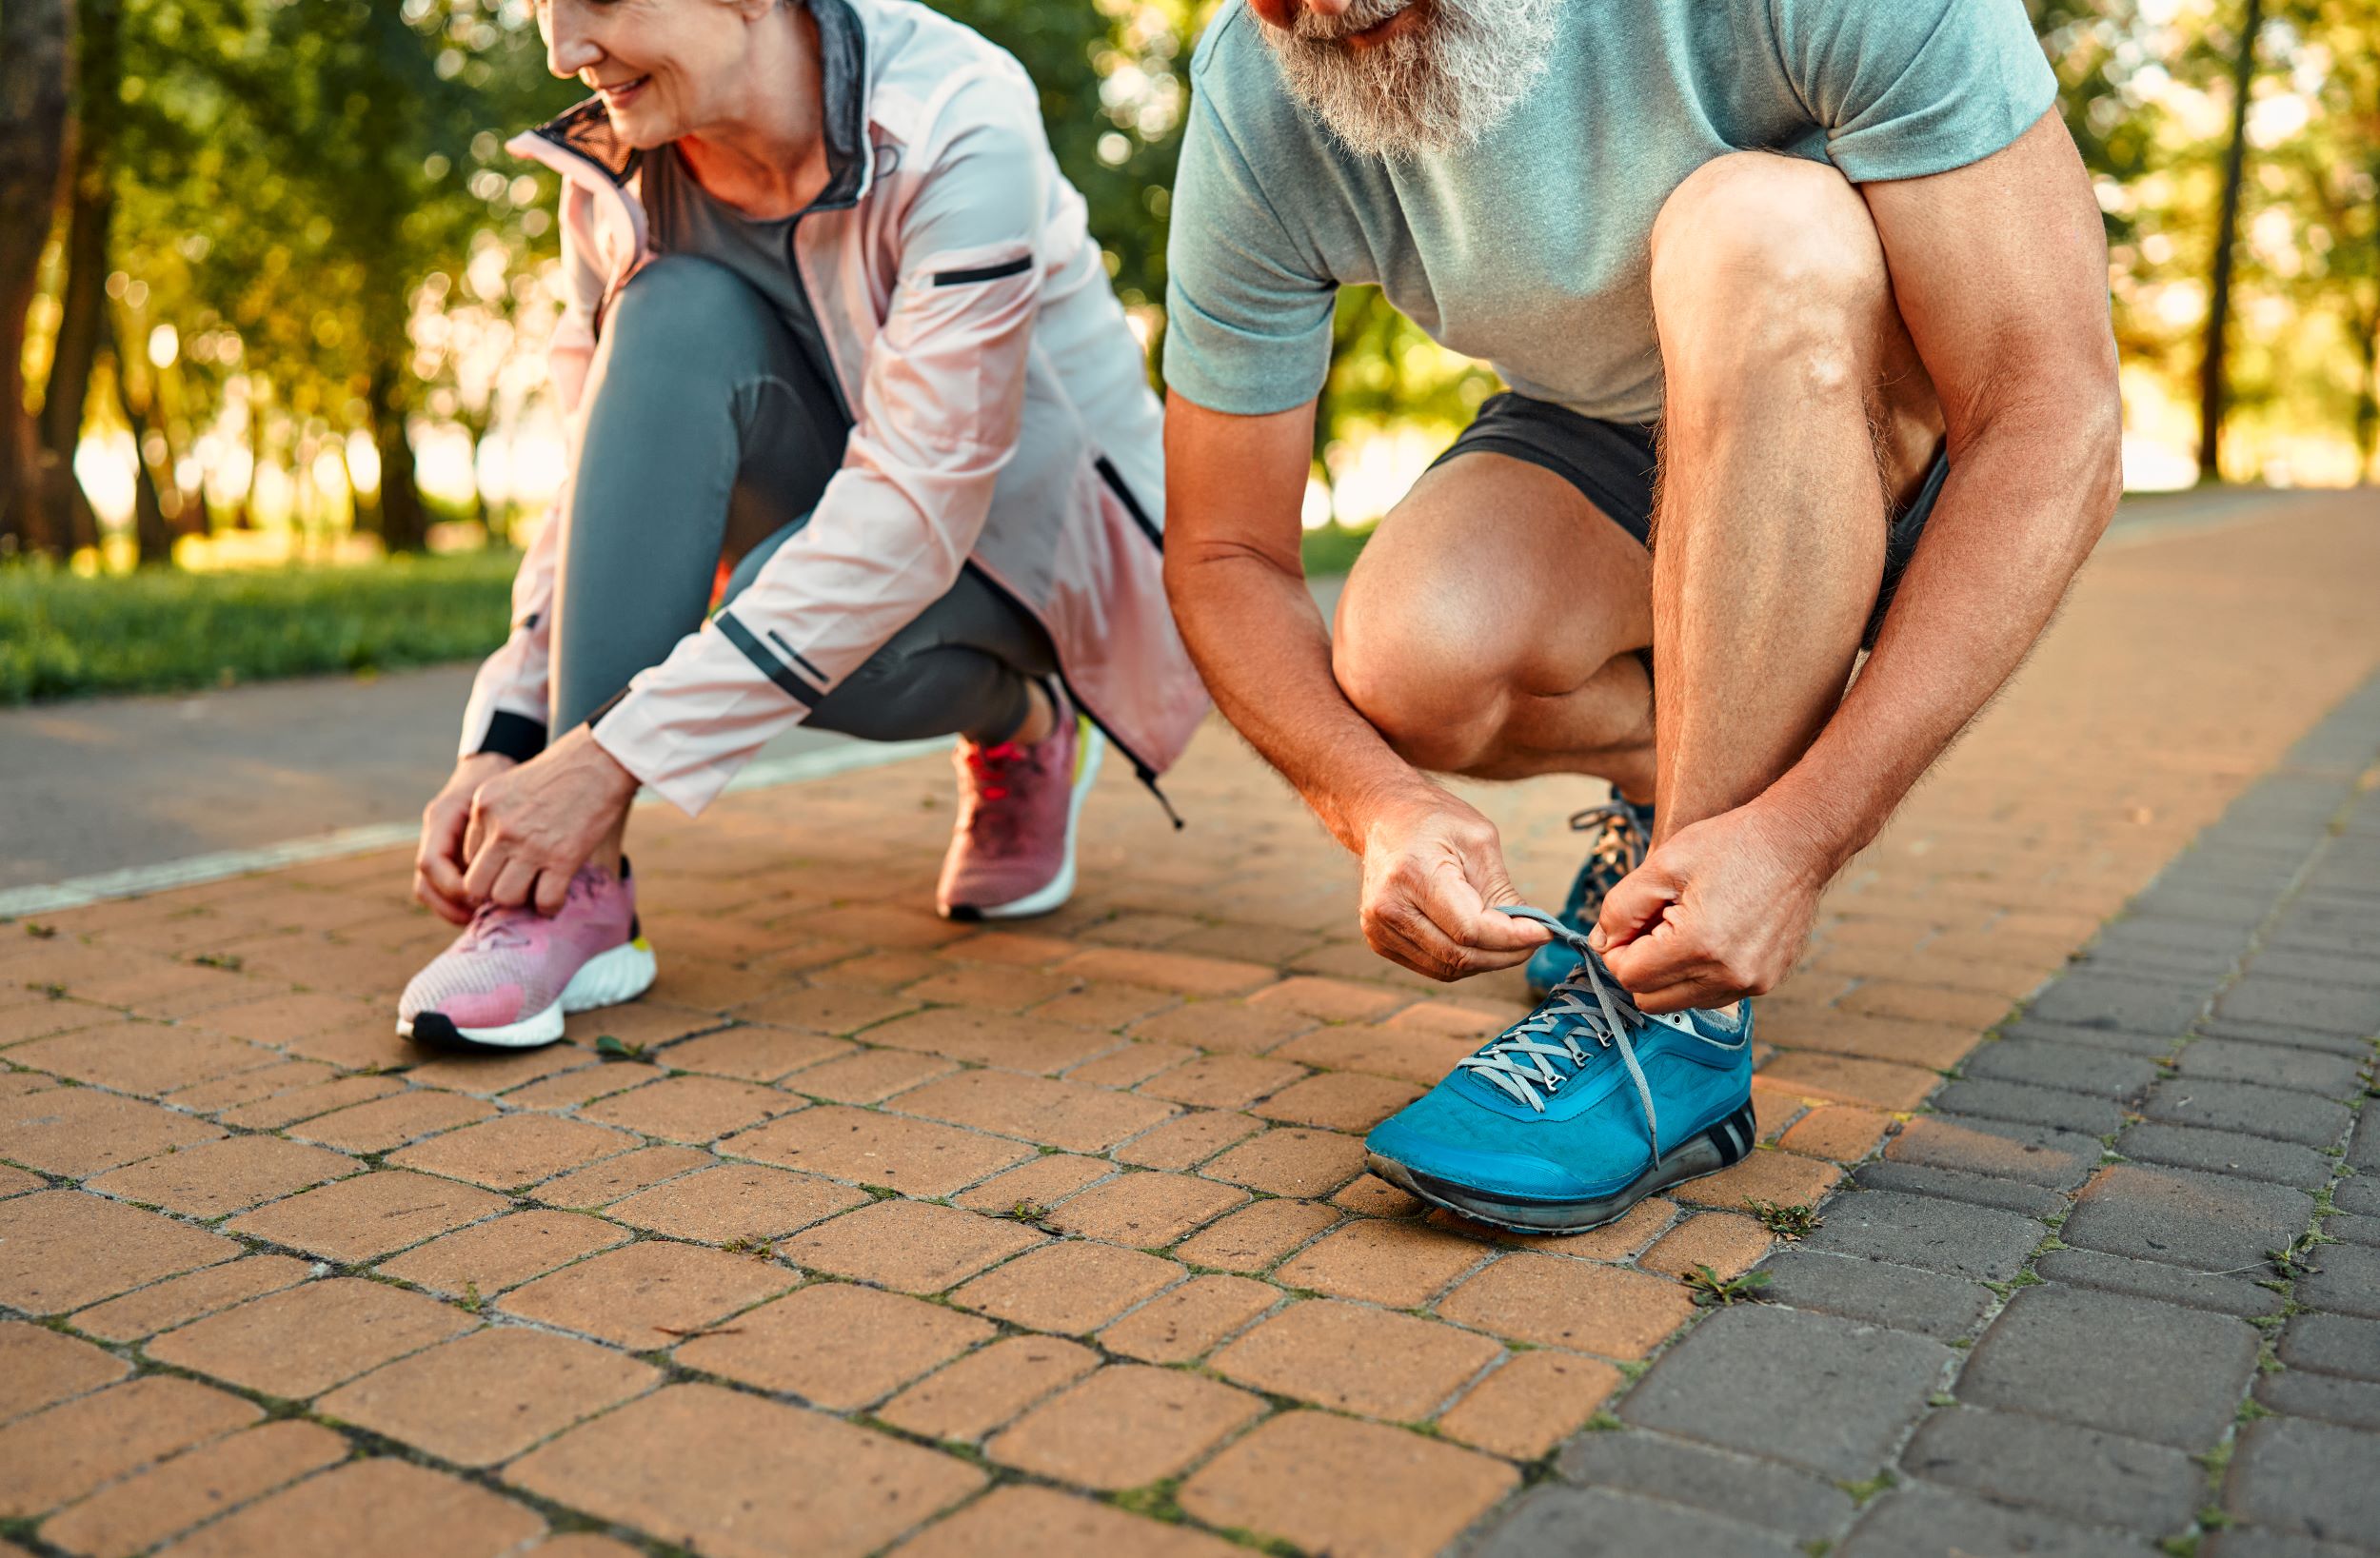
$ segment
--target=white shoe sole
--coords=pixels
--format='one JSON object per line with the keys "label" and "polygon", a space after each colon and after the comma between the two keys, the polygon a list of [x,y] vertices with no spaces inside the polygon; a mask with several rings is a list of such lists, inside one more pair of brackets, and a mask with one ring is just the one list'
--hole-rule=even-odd
{"label": "white shoe sole", "polygon": [[[632,1000],[649,989],[657,978],[657,960],[648,941],[641,937],[588,960],[572,977],[558,999],[541,1011],[510,1024],[485,1028],[448,1027],[447,1033],[436,1036],[489,1048],[523,1049],[541,1047],[563,1038],[565,1016]],[[414,1020],[400,1021],[396,1029],[402,1036],[414,1037]]]}
{"label": "white shoe sole", "polygon": [[1060,869],[1050,881],[1032,893],[1002,904],[971,907],[962,917],[944,907],[942,917],[995,920],[1031,917],[1053,913],[1070,898],[1077,881],[1076,852],[1080,815],[1103,760],[1105,740],[1101,730],[1086,723],[1083,748],[1070,798],[1063,852]]}

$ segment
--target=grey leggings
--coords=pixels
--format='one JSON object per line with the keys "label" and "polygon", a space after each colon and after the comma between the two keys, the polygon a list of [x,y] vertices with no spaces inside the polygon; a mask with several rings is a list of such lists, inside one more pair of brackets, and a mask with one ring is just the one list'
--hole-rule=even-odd
{"label": "grey leggings", "polygon": [[[802,527],[842,461],[847,426],[839,402],[781,316],[761,293],[722,265],[690,256],[665,256],[637,274],[614,302],[586,382],[587,417],[566,514],[553,628],[552,730],[559,735],[586,720],[703,622],[720,563],[735,563],[726,594],[740,593],[776,548]],[[817,705],[806,724],[877,741],[961,733],[991,742],[1007,739],[1026,718],[1029,683],[1055,671],[1055,656],[1043,629],[1010,600],[970,571]]]}

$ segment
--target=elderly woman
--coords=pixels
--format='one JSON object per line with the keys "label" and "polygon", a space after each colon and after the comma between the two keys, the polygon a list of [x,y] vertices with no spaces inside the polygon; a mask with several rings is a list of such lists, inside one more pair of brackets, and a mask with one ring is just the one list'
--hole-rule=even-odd
{"label": "elderly woman", "polygon": [[511,636],[477,677],[455,773],[426,810],[414,887],[420,899],[467,931],[404,992],[398,1029],[425,1041],[523,1048],[559,1038],[565,1014],[634,997],[656,976],[622,850],[630,801],[640,784],[697,814],[758,747],[798,722],[877,741],[957,734],[958,821],[937,892],[942,913],[970,919],[1047,913],[1073,890],[1075,819],[1105,742],[1151,782],[1185,744],[1206,700],[1170,623],[1160,586],[1160,413],[1075,192],[1051,157],[1032,85],[1010,56],[910,0],[539,0],[550,66],[598,95],[511,145],[559,172],[566,306],[551,365],[574,433],[571,477],[521,566]]}

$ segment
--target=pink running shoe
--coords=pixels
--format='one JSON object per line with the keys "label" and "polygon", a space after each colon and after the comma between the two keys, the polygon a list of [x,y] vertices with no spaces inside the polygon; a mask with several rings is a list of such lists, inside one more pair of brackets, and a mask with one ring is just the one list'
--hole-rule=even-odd
{"label": "pink running shoe", "polygon": [[955,755],[960,795],[959,816],[938,887],[937,907],[944,917],[962,920],[1017,918],[1050,913],[1066,902],[1074,888],[1076,821],[1103,757],[1104,737],[1076,714],[1069,701],[1053,686],[1058,726],[1051,736],[1029,749],[1010,740],[988,746],[962,738]]}
{"label": "pink running shoe", "polygon": [[447,1047],[532,1048],[563,1037],[565,1015],[625,1001],[642,995],[656,979],[656,959],[637,922],[633,886],[624,865],[622,876],[589,864],[574,877],[562,910],[549,919],[531,909],[483,905],[461,937],[410,981],[400,1000],[397,1032],[424,1043]]}

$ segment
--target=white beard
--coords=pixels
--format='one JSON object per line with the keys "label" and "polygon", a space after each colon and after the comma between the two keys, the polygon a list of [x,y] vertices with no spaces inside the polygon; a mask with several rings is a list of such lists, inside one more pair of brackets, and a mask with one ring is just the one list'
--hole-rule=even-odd
{"label": "white beard", "polygon": [[[1399,159],[1468,148],[1510,114],[1549,62],[1563,0],[1356,0],[1340,17],[1325,20],[1302,10],[1287,30],[1258,20],[1290,90],[1333,135],[1357,154]],[[1410,3],[1428,4],[1432,11],[1414,30],[1358,52],[1339,40],[1397,14]]]}

